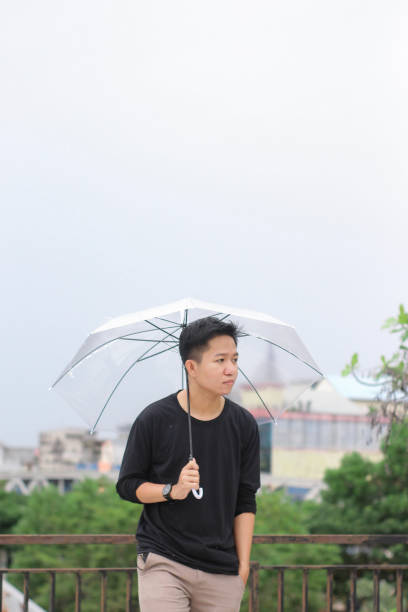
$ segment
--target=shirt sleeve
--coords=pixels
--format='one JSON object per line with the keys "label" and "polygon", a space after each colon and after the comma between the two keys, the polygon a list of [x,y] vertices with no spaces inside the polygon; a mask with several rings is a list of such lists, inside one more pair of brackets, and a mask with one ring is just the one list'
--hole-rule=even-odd
{"label": "shirt sleeve", "polygon": [[241,456],[240,475],[240,481],[235,512],[235,516],[246,512],[250,512],[256,514],[256,501],[255,496],[257,491],[260,487],[260,441],[258,425],[253,418],[253,425],[249,429],[249,433]]}
{"label": "shirt sleeve", "polygon": [[142,484],[149,481],[149,475],[151,464],[151,438],[148,425],[143,418],[138,417],[134,423],[130,431],[120,470],[119,477],[116,487],[117,492],[121,498],[134,503],[143,503],[136,497],[136,489]]}

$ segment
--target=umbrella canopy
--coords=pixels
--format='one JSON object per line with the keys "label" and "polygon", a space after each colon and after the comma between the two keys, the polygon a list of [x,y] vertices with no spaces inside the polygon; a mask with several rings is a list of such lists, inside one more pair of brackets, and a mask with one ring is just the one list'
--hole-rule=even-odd
{"label": "umbrella canopy", "polygon": [[323,375],[293,327],[268,315],[223,305],[207,303],[193,298],[186,298],[176,302],[114,318],[91,332],[75,355],[52,386],[83,418],[91,430],[115,430],[119,425],[131,423],[146,405],[185,386],[185,374],[178,350],[179,335],[185,325],[201,317],[213,316],[225,321],[232,320],[240,326],[241,332],[238,345],[240,374],[229,397],[251,411],[259,422],[278,420],[281,413],[295,402],[301,393]]}

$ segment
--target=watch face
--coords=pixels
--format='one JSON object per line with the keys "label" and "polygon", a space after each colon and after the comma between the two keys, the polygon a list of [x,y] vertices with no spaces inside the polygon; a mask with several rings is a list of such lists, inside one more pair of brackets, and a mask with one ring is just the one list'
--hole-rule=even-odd
{"label": "watch face", "polygon": [[169,494],[171,490],[172,487],[171,484],[167,484],[163,487],[162,494],[164,496],[165,496]]}

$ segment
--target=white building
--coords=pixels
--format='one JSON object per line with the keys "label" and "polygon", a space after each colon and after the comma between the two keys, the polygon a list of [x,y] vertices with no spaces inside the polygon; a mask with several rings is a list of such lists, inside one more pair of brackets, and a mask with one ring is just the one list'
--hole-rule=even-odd
{"label": "white building", "polygon": [[[298,401],[280,414],[275,425],[271,421],[264,423],[265,412],[256,395],[251,388],[243,388],[241,400],[260,421],[262,483],[274,487],[283,487],[297,497],[307,497],[310,491],[317,493],[321,489],[323,476],[327,468],[338,468],[344,455],[354,451],[358,452],[370,460],[377,461],[382,458],[381,439],[387,423],[382,424],[382,431],[372,429],[369,414],[369,406],[377,403],[377,395],[379,387],[365,386],[352,379],[339,376],[329,376],[302,393]],[[279,406],[283,396],[282,388],[272,384],[263,389],[263,396],[267,397],[271,405]]]}
{"label": "white building", "polygon": [[26,467],[31,467],[36,463],[35,449],[30,447],[14,447],[8,446],[0,442],[0,471],[6,470],[13,471]]}
{"label": "white building", "polygon": [[96,469],[100,458],[102,441],[95,436],[91,436],[87,430],[78,428],[66,428],[40,432],[39,443],[39,468],[44,471],[61,470],[61,468]]}

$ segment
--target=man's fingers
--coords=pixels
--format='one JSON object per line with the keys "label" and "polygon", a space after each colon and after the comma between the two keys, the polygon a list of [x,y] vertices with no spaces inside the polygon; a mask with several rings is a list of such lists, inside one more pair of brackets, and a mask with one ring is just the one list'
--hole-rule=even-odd
{"label": "man's fingers", "polygon": [[191,476],[195,475],[194,476],[198,474],[200,472],[196,469],[192,469],[190,468],[182,471],[184,472],[183,473]]}
{"label": "man's fingers", "polygon": [[189,486],[187,487],[194,486],[199,486],[199,480],[198,478],[194,478],[184,477],[182,480],[183,487],[184,486]]}
{"label": "man's fingers", "polygon": [[184,469],[182,473],[182,477],[186,476],[191,477],[195,477],[193,478],[199,477],[199,472],[198,470],[188,469]]}
{"label": "man's fingers", "polygon": [[199,467],[197,463],[194,459],[187,463],[181,471],[179,479],[179,483],[183,488],[188,489],[198,489],[200,484]]}
{"label": "man's fingers", "polygon": [[199,482],[199,477],[195,476],[185,476],[182,478],[182,482],[185,483],[189,483],[193,482],[194,483]]}

